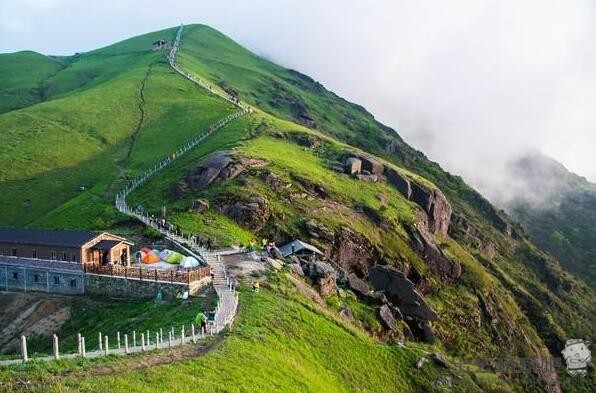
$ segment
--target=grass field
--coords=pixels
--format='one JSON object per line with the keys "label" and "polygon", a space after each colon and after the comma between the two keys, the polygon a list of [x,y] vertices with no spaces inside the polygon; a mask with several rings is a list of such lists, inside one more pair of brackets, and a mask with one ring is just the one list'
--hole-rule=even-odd
{"label": "grass field", "polygon": [[[54,377],[50,374],[61,374],[58,370],[41,371],[41,378],[47,381],[46,392],[71,391],[94,392],[120,391],[159,392],[163,391],[240,392],[266,391],[287,392],[354,392],[358,391],[379,392],[391,391],[410,392],[428,391],[437,377],[447,372],[430,363],[420,370],[413,367],[417,360],[429,347],[417,344],[409,344],[404,348],[391,344],[379,343],[329,311],[322,309],[301,295],[283,274],[271,278],[258,295],[243,289],[240,300],[241,308],[239,321],[218,349],[201,358],[189,359],[177,364],[153,367],[143,370],[125,371],[106,376],[93,376],[78,378]],[[460,392],[482,391],[465,375],[455,386],[453,391]],[[0,380],[14,380],[22,371],[16,368],[11,371],[0,371]],[[65,362],[61,370],[77,369],[80,365]]]}

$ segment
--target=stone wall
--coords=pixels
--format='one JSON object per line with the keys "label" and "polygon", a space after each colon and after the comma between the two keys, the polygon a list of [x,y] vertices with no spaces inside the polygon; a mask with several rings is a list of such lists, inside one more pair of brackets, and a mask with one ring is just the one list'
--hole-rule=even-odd
{"label": "stone wall", "polygon": [[83,272],[74,270],[73,271],[40,267],[20,266],[0,263],[0,289],[7,291],[37,291],[49,293],[67,294],[71,295],[76,294],[83,294],[85,291],[85,281]]}
{"label": "stone wall", "polygon": [[194,295],[201,289],[210,284],[212,278],[208,277],[199,281],[192,282],[190,285],[182,283],[175,283],[147,280],[142,280],[120,277],[91,274],[87,274],[85,278],[85,286],[87,293],[91,293],[112,296],[123,296],[139,298],[154,298],[160,290],[166,298],[174,297],[177,292],[189,291],[189,295]]}

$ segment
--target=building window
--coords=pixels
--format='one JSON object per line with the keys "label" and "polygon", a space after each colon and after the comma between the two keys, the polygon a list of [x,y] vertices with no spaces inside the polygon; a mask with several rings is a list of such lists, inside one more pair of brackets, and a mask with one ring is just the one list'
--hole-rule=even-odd
{"label": "building window", "polygon": [[37,282],[35,283],[39,282],[39,275],[35,274],[34,277],[34,282]]}
{"label": "building window", "polygon": [[60,283],[60,277],[58,276],[54,276],[54,283],[55,285],[59,285]]}
{"label": "building window", "polygon": [[66,252],[62,252],[62,259],[60,260],[65,261],[69,260],[67,258],[67,254]]}
{"label": "building window", "polygon": [[32,258],[37,259],[37,252],[38,251],[34,250],[32,252]]}
{"label": "building window", "polygon": [[51,258],[52,260],[56,260],[57,259],[56,257],[56,253],[57,252],[53,251],[51,253]]}
{"label": "building window", "polygon": [[77,258],[75,253],[74,252],[71,256],[71,262],[77,262]]}
{"label": "building window", "polygon": [[76,279],[71,279],[70,282],[70,287],[72,288],[76,288],[77,286],[77,284]]}
{"label": "building window", "polygon": [[14,280],[18,280],[18,274],[17,272],[13,272],[12,276]]}
{"label": "building window", "polygon": [[13,248],[11,251],[11,255],[14,257],[18,256],[17,255],[17,249]]}

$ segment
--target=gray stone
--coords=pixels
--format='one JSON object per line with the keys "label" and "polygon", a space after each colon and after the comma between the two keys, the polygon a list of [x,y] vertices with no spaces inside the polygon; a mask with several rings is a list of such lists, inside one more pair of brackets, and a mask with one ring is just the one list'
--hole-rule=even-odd
{"label": "gray stone", "polygon": [[344,166],[344,172],[351,175],[359,174],[361,172],[361,168],[362,162],[361,160],[355,157],[350,157],[346,159]]}
{"label": "gray stone", "polygon": [[370,291],[370,290],[367,283],[353,273],[348,274],[348,283],[351,289],[357,293],[362,295],[365,296],[369,295]]}
{"label": "gray stone", "polygon": [[437,364],[442,367],[447,368],[449,368],[449,364],[447,360],[440,354],[436,352],[433,352],[431,355],[431,359]]}
{"label": "gray stone", "polygon": [[300,264],[294,263],[290,264],[288,266],[291,272],[294,273],[299,276],[304,276],[304,272]]}
{"label": "gray stone", "polygon": [[379,311],[379,315],[381,319],[389,330],[394,330],[396,325],[396,321],[388,305],[385,304],[380,307]]}
{"label": "gray stone", "polygon": [[392,267],[376,265],[369,270],[369,277],[375,289],[384,291],[391,301],[397,306],[403,314],[414,317],[421,320],[435,320],[439,317],[424,300],[421,294],[417,292],[413,283],[405,277],[403,273]]}

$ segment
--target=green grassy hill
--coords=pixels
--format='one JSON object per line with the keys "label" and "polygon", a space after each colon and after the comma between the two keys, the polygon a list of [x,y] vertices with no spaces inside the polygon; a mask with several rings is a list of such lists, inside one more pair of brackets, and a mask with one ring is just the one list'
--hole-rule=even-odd
{"label": "green grassy hill", "polygon": [[[274,239],[280,243],[298,237],[318,245],[346,269],[366,278],[372,264],[387,264],[408,272],[440,316],[431,326],[439,342],[434,345],[451,356],[482,357],[558,357],[566,339],[580,337],[593,342],[591,328],[596,322],[593,290],[561,268],[557,260],[534,246],[517,225],[459,178],[444,171],[358,105],[347,102],[308,77],[258,57],[215,30],[203,25],[185,26],[178,61],[183,68],[255,107],[254,113],[233,122],[206,139],[204,143],[170,165],[129,197],[129,204],[158,215],[165,205],[169,219],[186,231],[213,238],[218,245],[245,244],[254,239]],[[172,41],[176,30],[168,28],[64,60],[65,67],[46,79],[55,92],[45,102],[0,114],[0,132],[9,142],[0,154],[0,203],[8,208],[0,210],[0,224],[74,228],[130,230],[128,219],[111,206],[115,193],[127,179],[172,153],[178,145],[205,130],[209,124],[234,110],[230,104],[203,91],[173,72],[165,62],[165,52],[151,50],[152,43],[161,37]],[[64,383],[72,389],[95,390],[108,386],[153,391],[168,386],[184,391],[189,379],[217,392],[232,383],[240,392],[273,383],[289,391],[381,391],[388,381],[398,391],[427,391],[434,368],[417,375],[410,369],[419,344],[412,344],[409,351],[380,343],[356,327],[350,327],[293,295],[288,282],[273,275],[271,290],[258,297],[243,296],[244,318],[240,329],[231,333],[221,349],[208,356],[179,365]],[[217,152],[259,164],[244,166],[237,177],[212,183],[207,189],[192,189],[192,175],[205,157]],[[391,181],[365,181],[339,172],[347,154],[367,155],[414,187],[418,197],[409,196]],[[441,189],[453,210],[447,233],[430,230],[428,209],[433,209],[438,199],[424,208],[424,197],[439,198]],[[531,379],[515,376],[508,382],[519,391],[538,391],[559,378],[552,370]],[[350,303],[355,314],[370,306],[364,301],[329,298],[330,308]],[[208,200],[210,209],[201,214],[191,211],[197,198]],[[215,364],[229,363],[232,382],[217,374]],[[416,342],[405,321],[397,334]],[[236,215],[230,207],[253,205],[253,211]],[[462,273],[451,276],[442,271],[441,262]],[[420,248],[424,241],[432,245],[440,257]],[[478,388],[465,382],[460,391]],[[581,388],[589,392],[591,380]],[[570,382],[561,374],[564,388]]]}

